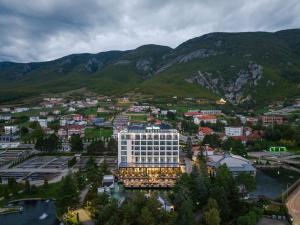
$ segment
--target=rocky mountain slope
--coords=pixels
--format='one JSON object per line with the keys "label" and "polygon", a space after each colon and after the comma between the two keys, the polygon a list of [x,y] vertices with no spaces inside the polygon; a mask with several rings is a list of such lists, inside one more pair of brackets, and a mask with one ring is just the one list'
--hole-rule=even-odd
{"label": "rocky mountain slope", "polygon": [[249,101],[256,102],[265,102],[271,100],[300,95],[300,29],[293,29],[276,32],[216,33],[208,34],[186,41],[174,49],[165,46],[153,45],[145,45],[133,50],[123,51],[111,51],[94,54],[74,54],[53,61],[26,63],[0,62],[0,100],[7,100],[45,93],[61,92],[78,88],[85,87],[93,91],[104,94],[121,94],[132,91],[156,95],[168,95],[193,96],[211,98],[223,97],[235,104]]}

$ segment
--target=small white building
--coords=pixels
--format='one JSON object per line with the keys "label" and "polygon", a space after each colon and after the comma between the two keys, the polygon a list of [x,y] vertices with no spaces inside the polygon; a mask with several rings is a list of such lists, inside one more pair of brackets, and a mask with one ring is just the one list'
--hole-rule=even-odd
{"label": "small white building", "polygon": [[225,127],[225,135],[229,137],[238,137],[243,135],[243,127]]}
{"label": "small white building", "polygon": [[16,125],[6,125],[5,127],[4,125],[5,134],[13,134],[17,132],[18,130],[18,126]]}
{"label": "small white building", "polygon": [[46,128],[47,126],[47,119],[39,119],[38,121],[39,125],[43,128]]}

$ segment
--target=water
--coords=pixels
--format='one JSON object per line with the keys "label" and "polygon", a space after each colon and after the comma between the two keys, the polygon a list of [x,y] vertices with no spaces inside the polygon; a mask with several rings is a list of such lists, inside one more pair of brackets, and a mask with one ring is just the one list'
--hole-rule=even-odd
{"label": "water", "polygon": [[0,215],[0,225],[58,225],[61,223],[57,220],[56,215],[56,209],[53,201],[33,200],[29,200],[31,201],[21,201],[16,203],[15,205],[21,206],[23,207],[23,211],[18,213],[13,213],[2,215]]}
{"label": "water", "polygon": [[[290,176],[287,174],[288,172],[281,169],[280,170],[280,175],[276,176],[271,176],[269,175],[265,172],[261,170],[257,170],[256,181],[256,190],[250,194],[251,197],[264,196],[270,199],[275,199],[280,196],[280,195],[287,187],[287,185],[291,185],[295,180],[299,174],[296,173],[296,175]],[[275,174],[279,170],[275,169],[274,169]]]}

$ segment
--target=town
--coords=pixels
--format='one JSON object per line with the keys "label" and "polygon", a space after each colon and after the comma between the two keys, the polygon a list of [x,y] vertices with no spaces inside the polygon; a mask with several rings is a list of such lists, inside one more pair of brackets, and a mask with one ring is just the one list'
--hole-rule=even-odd
{"label": "town", "polygon": [[[0,213],[20,219],[24,207],[13,203],[23,199],[41,200],[41,208],[53,201],[54,214],[65,224],[112,224],[117,219],[126,220],[126,216],[136,217],[128,208],[132,207],[140,217],[135,224],[148,224],[140,222],[146,218],[156,224],[170,224],[174,220],[178,224],[218,224],[233,221],[238,225],[251,224],[289,224],[296,220],[300,222],[300,151],[300,99],[275,102],[259,110],[246,110],[233,105],[222,98],[217,101],[203,98],[165,97],[151,97],[130,93],[125,96],[48,96],[34,103],[0,105]],[[1,224],[5,224],[5,218],[0,216]],[[44,213],[42,217],[50,216]]]}

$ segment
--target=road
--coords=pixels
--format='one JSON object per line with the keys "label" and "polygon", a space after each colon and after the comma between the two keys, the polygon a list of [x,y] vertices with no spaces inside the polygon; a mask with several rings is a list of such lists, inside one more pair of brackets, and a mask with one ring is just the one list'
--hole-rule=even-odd
{"label": "road", "polygon": [[293,225],[300,225],[300,184],[288,198],[287,205],[289,212],[292,215],[293,219]]}

